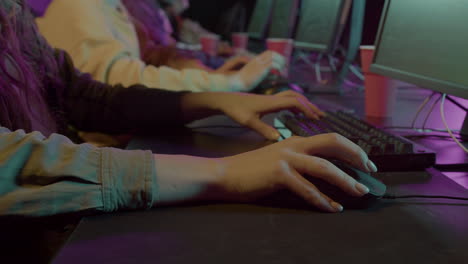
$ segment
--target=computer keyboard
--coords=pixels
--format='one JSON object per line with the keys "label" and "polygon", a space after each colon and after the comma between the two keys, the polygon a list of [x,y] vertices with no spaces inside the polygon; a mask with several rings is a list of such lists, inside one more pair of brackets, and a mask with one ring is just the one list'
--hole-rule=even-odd
{"label": "computer keyboard", "polygon": [[295,135],[304,137],[327,133],[331,133],[336,132],[346,137],[361,147],[369,156],[372,161],[376,164],[380,171],[414,171],[423,170],[433,166],[436,160],[436,156],[434,152],[414,142],[376,127],[360,119],[349,113],[341,111],[326,111],[327,116],[319,120],[313,120],[303,116],[293,115],[289,113],[284,113],[279,116],[278,120]]}

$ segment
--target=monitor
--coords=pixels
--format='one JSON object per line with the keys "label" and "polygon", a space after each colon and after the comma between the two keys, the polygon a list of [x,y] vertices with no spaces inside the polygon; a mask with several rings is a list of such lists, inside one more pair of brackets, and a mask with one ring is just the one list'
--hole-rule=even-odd
{"label": "monitor", "polygon": [[297,18],[299,6],[299,0],[275,0],[274,2],[271,22],[269,31],[268,36],[270,38],[292,38],[293,31]]}
{"label": "monitor", "polygon": [[250,19],[249,25],[247,31],[250,37],[256,39],[263,39],[266,33],[266,31],[270,21],[273,4],[273,0],[257,0],[254,10]]}
{"label": "monitor", "polygon": [[376,43],[376,49],[371,71],[383,75],[436,91],[468,99],[468,3],[464,0],[387,0],[384,10]]}
{"label": "monitor", "polygon": [[352,5],[352,0],[302,0],[300,9],[299,16],[295,37],[295,47],[317,51],[324,53],[333,53],[340,38],[347,21],[348,16]]}

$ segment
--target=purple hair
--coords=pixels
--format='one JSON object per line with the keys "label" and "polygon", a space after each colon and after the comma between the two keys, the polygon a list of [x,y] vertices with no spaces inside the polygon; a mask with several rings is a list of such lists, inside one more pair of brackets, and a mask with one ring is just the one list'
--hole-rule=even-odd
{"label": "purple hair", "polygon": [[139,44],[141,52],[141,59],[147,64],[153,65],[158,67],[164,65],[171,66],[173,61],[177,61],[179,59],[193,59],[192,54],[178,50],[173,43],[170,43],[171,35],[163,29],[164,20],[159,12],[163,12],[156,0],[123,0],[124,5],[132,17],[132,21],[135,26],[138,36]]}
{"label": "purple hair", "polygon": [[58,68],[53,49],[47,43],[39,34],[35,25],[33,17],[22,0],[1,0],[0,6],[0,124],[12,130],[23,129],[28,132],[39,131],[46,135],[57,131],[56,117],[52,114],[49,100],[47,100],[48,94],[45,89],[56,89],[60,84],[58,77]]}
{"label": "purple hair", "polygon": [[168,34],[171,35],[163,29],[163,25],[164,21],[159,12],[161,10],[156,0],[122,0],[123,3],[128,11],[132,17],[135,24],[139,24],[140,30],[145,32],[138,32],[146,35],[145,37],[150,40],[157,45],[162,45],[166,46],[171,44],[168,40]]}

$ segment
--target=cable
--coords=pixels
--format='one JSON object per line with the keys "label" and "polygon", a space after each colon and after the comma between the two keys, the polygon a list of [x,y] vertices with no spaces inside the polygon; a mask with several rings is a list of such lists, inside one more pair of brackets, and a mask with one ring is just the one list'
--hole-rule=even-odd
{"label": "cable", "polygon": [[[448,135],[435,135],[425,134],[423,135],[403,135],[403,137],[408,138],[433,138],[444,139],[448,139],[452,140],[453,138]],[[463,141],[463,139],[459,138],[456,139]]]}
{"label": "cable", "polygon": [[353,88],[357,88],[355,87],[359,88],[363,87],[363,84],[359,84],[354,82],[347,79],[344,80],[344,81],[347,85],[352,87]]}
{"label": "cable", "polygon": [[442,99],[440,106],[440,112],[442,119],[443,122],[448,132],[455,142],[467,153],[468,153],[468,149],[454,136],[451,130],[450,130],[446,121],[444,110],[444,107],[447,94],[443,94]]}
{"label": "cable", "polygon": [[382,197],[384,199],[396,199],[415,198],[420,198],[439,199],[444,199],[463,200],[468,201],[468,198],[464,197],[443,196],[437,195],[406,195],[398,196],[387,194]]}
{"label": "cable", "polygon": [[361,71],[358,70],[358,68],[351,64],[349,67],[349,68],[353,74],[357,77],[362,81],[366,80],[365,79],[364,76]]}
{"label": "cable", "polygon": [[432,92],[432,94],[426,98],[420,106],[419,106],[414,118],[413,119],[411,125],[412,128],[414,128],[416,122],[419,115],[426,105],[432,98],[437,92]]}
{"label": "cable", "polygon": [[[394,129],[409,130],[413,130],[419,132],[437,132],[448,133],[448,130],[436,128],[425,128],[424,131],[420,131],[424,129],[415,127],[395,126],[390,126],[388,127],[382,127],[382,129]],[[452,133],[459,134],[459,130],[453,129],[451,129]]]}
{"label": "cable", "polygon": [[422,128],[424,130],[429,117],[430,117],[430,116],[438,102],[441,100],[442,96],[441,94],[439,97],[440,98],[437,98],[431,106],[425,118],[423,123]]}
{"label": "cable", "polygon": [[464,172],[468,171],[468,163],[458,163],[456,164],[435,164],[433,167],[438,170],[440,171],[447,172]]}

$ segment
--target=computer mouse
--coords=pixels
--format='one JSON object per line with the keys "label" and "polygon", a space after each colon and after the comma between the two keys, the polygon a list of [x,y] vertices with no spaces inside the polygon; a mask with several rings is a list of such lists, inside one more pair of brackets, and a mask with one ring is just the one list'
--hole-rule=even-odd
{"label": "computer mouse", "polygon": [[330,160],[334,165],[370,189],[369,193],[361,197],[352,196],[346,193],[338,187],[318,178],[308,178],[319,190],[335,201],[339,203],[346,209],[364,209],[373,206],[377,201],[383,197],[387,189],[386,185],[369,174],[351,166],[341,161],[335,160]]}
{"label": "computer mouse", "polygon": [[288,85],[279,85],[273,84],[275,85],[264,85],[263,87],[259,87],[251,91],[253,92],[253,93],[265,95],[273,95],[281,92],[286,91],[290,89]]}
{"label": "computer mouse", "polygon": [[298,85],[280,76],[275,75],[271,75],[266,78],[252,90],[252,93],[267,95],[272,95],[281,92],[289,90],[291,90],[295,91],[299,93],[304,93],[304,90]]}

